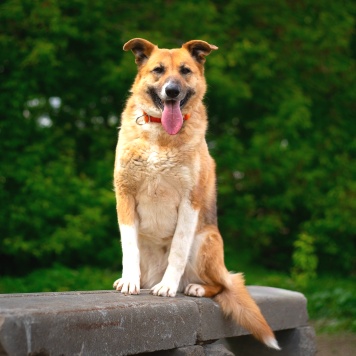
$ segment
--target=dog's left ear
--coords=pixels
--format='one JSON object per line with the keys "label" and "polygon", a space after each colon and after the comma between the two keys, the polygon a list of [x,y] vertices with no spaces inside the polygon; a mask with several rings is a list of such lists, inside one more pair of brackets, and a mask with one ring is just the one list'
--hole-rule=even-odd
{"label": "dog's left ear", "polygon": [[147,61],[150,56],[152,52],[157,46],[146,40],[141,38],[134,38],[127,42],[122,48],[126,51],[130,50],[134,53],[135,57],[135,60],[136,64],[140,66],[141,65]]}
{"label": "dog's left ear", "polygon": [[183,44],[182,47],[188,50],[192,56],[198,63],[203,64],[204,64],[205,60],[205,57],[210,54],[212,50],[217,50],[218,46],[212,45],[204,41],[198,40],[193,40]]}

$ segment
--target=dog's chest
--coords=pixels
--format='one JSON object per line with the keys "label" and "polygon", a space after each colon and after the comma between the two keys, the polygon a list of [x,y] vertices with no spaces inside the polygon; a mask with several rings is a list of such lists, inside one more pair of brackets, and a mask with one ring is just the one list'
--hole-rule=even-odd
{"label": "dog's chest", "polygon": [[132,181],[136,186],[136,191],[146,190],[148,195],[154,198],[164,193],[168,186],[172,186],[177,190],[185,189],[190,184],[190,176],[188,166],[184,162],[180,153],[177,149],[162,148],[158,146],[149,146],[124,148],[121,153],[120,164],[120,171]]}
{"label": "dog's chest", "polygon": [[182,198],[191,189],[192,179],[188,166],[184,164],[181,154],[178,150],[170,149],[165,149],[155,146],[148,147],[150,148],[135,150],[131,155],[122,168],[130,178],[135,186],[135,191],[136,209],[139,219],[139,228],[140,234],[156,239],[171,237],[174,233],[178,217],[178,208]]}

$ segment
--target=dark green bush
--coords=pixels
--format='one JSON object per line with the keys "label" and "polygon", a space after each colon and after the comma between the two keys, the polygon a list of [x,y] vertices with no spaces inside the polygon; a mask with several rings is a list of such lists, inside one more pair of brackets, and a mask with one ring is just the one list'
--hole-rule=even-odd
{"label": "dark green bush", "polygon": [[316,0],[290,1],[261,1],[231,0],[226,2],[202,0],[192,2],[160,1],[133,3],[118,1],[62,1],[4,0],[0,6],[0,192],[1,204],[0,227],[0,253],[2,273],[25,272],[34,267],[50,265],[54,261],[73,266],[86,264],[118,266],[120,259],[114,197],[112,190],[112,172],[118,120],[136,70],[132,55],[121,51],[122,44],[132,37],[144,37],[162,46],[175,47],[190,39],[199,38],[218,45],[220,49],[207,59],[208,92],[206,100],[210,118],[208,140],[211,151],[217,162],[220,226],[229,250],[240,248],[247,249],[253,259],[269,267],[290,271],[295,241],[302,233],[312,237],[319,270],[333,270],[348,274],[355,273],[356,216],[356,141],[355,104],[356,100],[355,41],[355,3],[347,1],[336,2]]}

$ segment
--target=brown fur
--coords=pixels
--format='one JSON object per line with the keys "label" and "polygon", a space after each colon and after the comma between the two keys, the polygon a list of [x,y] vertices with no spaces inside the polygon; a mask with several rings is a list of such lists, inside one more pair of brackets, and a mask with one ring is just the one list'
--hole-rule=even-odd
{"label": "brown fur", "polygon": [[[123,276],[115,282],[114,287],[122,292],[134,294],[139,293],[140,287],[151,288],[154,295],[173,296],[179,291],[195,296],[215,297],[225,314],[246,328],[258,339],[271,347],[278,348],[273,333],[246,288],[242,274],[230,274],[224,265],[223,242],[217,226],[215,176],[215,163],[209,154],[205,138],[207,126],[207,117],[203,99],[206,89],[204,74],[205,57],[216,47],[203,41],[195,40],[187,42],[179,49],[161,49],[146,40],[137,38],[125,43],[124,49],[133,51],[138,67],[138,73],[131,89],[131,95],[122,116],[122,124],[117,147],[114,178],[118,215],[123,247]],[[158,123],[137,124],[136,119],[145,112],[152,116],[161,117],[161,106],[172,100],[166,98],[166,87],[172,83],[177,84],[183,99],[179,99],[181,104],[186,101],[181,108],[182,115],[189,114],[190,118],[184,122],[178,134],[169,134]]]}

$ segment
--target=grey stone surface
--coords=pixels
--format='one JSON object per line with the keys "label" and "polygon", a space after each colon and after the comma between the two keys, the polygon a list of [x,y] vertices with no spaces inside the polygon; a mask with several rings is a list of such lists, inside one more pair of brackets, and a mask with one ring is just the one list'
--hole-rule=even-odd
{"label": "grey stone surface", "polygon": [[204,345],[204,350],[205,356],[234,356],[234,354],[230,351],[222,344],[210,344],[208,345]]}
{"label": "grey stone surface", "polygon": [[150,353],[146,353],[143,355],[152,356],[206,356],[206,355],[202,346],[198,345],[194,345],[194,346],[181,347],[176,349],[170,350],[164,350],[156,352]]}
{"label": "grey stone surface", "polygon": [[13,296],[0,298],[0,343],[9,355],[23,355],[40,350],[46,351],[52,355],[120,355],[174,348],[179,346],[194,345],[199,321],[197,304],[192,300],[179,297],[174,299],[154,298],[146,293],[139,296],[124,296],[119,293],[111,292],[81,293],[73,293]]}
{"label": "grey stone surface", "polygon": [[[246,331],[224,318],[217,303],[210,299],[188,297],[180,295],[175,298],[153,297],[145,290],[138,296],[125,296],[115,291],[99,291],[97,292],[82,292],[0,295],[0,355],[46,355],[126,355],[185,347],[224,337],[244,335]],[[249,287],[251,294],[256,300],[274,330],[280,330],[307,325],[306,302],[301,294],[274,288],[260,287]],[[194,348],[195,352],[201,352],[201,346]]]}
{"label": "grey stone surface", "polygon": [[[269,287],[249,286],[249,291],[259,306],[264,316],[273,330],[281,330],[293,328],[298,326],[307,325],[308,321],[308,316],[306,306],[306,299],[303,294],[287,290]],[[250,333],[238,325],[231,320],[227,320],[222,314],[218,303],[211,301],[211,303],[205,303],[205,299],[196,300],[201,311],[202,321],[200,325],[201,327],[198,332],[198,340],[203,341],[248,334]]]}
{"label": "grey stone surface", "polygon": [[270,349],[258,342],[252,337],[249,335],[227,339],[226,340],[229,349],[233,352],[235,356],[312,356],[316,355],[317,350],[314,331],[312,327],[306,326],[274,332],[281,348],[281,351]]}

